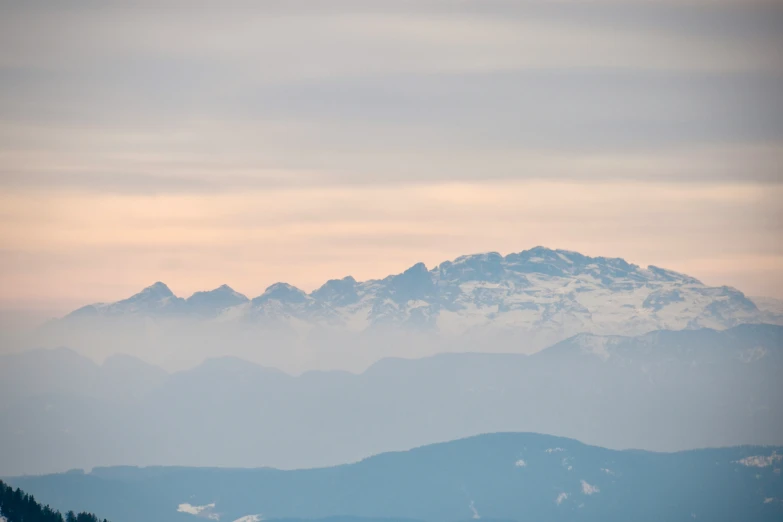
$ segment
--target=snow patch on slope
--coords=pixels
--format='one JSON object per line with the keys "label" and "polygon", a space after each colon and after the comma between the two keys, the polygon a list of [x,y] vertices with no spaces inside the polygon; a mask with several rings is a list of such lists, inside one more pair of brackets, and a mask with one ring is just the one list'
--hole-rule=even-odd
{"label": "snow patch on slope", "polygon": [[217,504],[213,503],[200,506],[194,506],[188,503],[183,503],[178,505],[177,512],[190,514],[195,516],[212,520],[219,520],[220,518],[219,514],[214,513],[213,511]]}
{"label": "snow patch on slope", "polygon": [[774,451],[773,454],[769,456],[755,456],[747,457],[735,462],[742,465],[747,467],[751,467],[764,468],[772,465],[777,462],[783,460],[783,455],[779,455]]}
{"label": "snow patch on slope", "polygon": [[585,480],[581,480],[581,486],[583,494],[588,495],[592,495],[600,492],[600,488],[598,486],[589,484]]}

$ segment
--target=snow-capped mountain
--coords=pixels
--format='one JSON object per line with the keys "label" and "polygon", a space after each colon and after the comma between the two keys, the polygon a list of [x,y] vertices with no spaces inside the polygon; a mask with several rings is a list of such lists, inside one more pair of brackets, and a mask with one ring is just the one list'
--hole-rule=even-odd
{"label": "snow-capped mountain", "polygon": [[447,337],[492,333],[512,335],[522,333],[545,332],[550,341],[581,333],[637,335],[652,330],[706,327],[720,329],[748,322],[780,322],[780,316],[762,311],[739,291],[729,287],[709,287],[692,277],[654,266],[643,268],[618,258],[590,257],[574,252],[538,247],[505,256],[495,253],[468,255],[444,262],[431,270],[419,262],[402,273],[379,280],[360,282],[351,277],[331,280],[310,294],[285,283],[277,283],[269,287],[262,295],[250,300],[226,286],[207,292],[199,292],[187,299],[178,298],[162,283],[156,283],[128,299],[110,304],[89,305],[70,314],[66,320],[88,317],[131,315],[159,318],[167,316],[195,316],[211,321],[285,325],[300,329],[323,328],[353,332],[389,327],[437,333]]}
{"label": "snow-capped mountain", "polygon": [[690,276],[653,266],[642,268],[618,258],[590,257],[574,252],[539,247],[505,256],[497,253],[466,255],[430,269],[420,262],[400,273],[376,280],[358,281],[352,277],[330,280],[310,293],[283,282],[272,285],[252,300],[227,286],[181,298],[160,282],[127,299],[115,303],[88,305],[31,333],[22,348],[67,346],[98,361],[112,354],[127,353],[172,371],[191,367],[209,357],[236,356],[294,373],[334,369],[361,371],[383,357],[420,357],[446,352],[533,353],[577,334],[638,336],[656,330],[679,330],[705,327],[720,330],[744,323],[783,323],[783,315],[769,309],[761,310],[740,291],[729,287],[711,287]]}
{"label": "snow-capped mountain", "polygon": [[185,300],[174,295],[172,291],[163,282],[158,282],[144,289],[140,292],[126,299],[113,303],[98,303],[79,308],[65,318],[74,318],[94,316],[105,316],[129,314],[158,314],[173,313],[184,311]]}
{"label": "snow-capped mountain", "polygon": [[240,305],[250,301],[246,296],[235,291],[227,285],[224,284],[218,288],[210,291],[195,292],[185,303],[187,311],[205,316],[212,316],[222,310]]}
{"label": "snow-capped mountain", "polygon": [[180,298],[174,295],[167,285],[161,282],[157,282],[138,293],[126,299],[111,304],[99,303],[85,306],[69,314],[66,319],[95,316],[148,315],[189,314],[200,316],[213,316],[225,309],[237,306],[250,301],[247,297],[233,290],[227,285],[223,285],[214,290],[197,292],[187,299]]}

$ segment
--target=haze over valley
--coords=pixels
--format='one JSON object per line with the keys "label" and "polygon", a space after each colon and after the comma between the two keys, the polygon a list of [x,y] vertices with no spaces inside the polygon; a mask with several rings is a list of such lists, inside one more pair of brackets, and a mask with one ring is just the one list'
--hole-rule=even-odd
{"label": "haze over valley", "polygon": [[29,334],[27,344],[36,347],[68,346],[99,362],[112,353],[126,353],[171,370],[190,368],[208,357],[235,356],[293,373],[311,370],[339,369],[357,372],[383,357],[420,357],[446,352],[532,353],[579,333],[634,336],[661,329],[726,328],[745,323],[783,324],[783,315],[774,300],[760,301],[761,307],[738,290],[728,287],[711,287],[690,276],[654,266],[643,268],[618,258],[589,257],[575,252],[538,247],[504,256],[497,253],[466,255],[429,269],[421,263],[383,279],[358,282],[352,276],[330,280],[309,294],[284,282],[272,284],[264,293],[251,299],[225,285],[214,290],[198,292],[186,299],[177,296],[161,281],[126,299],[112,303],[86,305],[58,320],[51,321]]}

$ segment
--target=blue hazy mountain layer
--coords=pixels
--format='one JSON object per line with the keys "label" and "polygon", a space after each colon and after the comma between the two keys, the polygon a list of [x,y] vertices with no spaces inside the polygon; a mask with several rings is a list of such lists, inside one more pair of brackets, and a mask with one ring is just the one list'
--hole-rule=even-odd
{"label": "blue hazy mountain layer", "polygon": [[352,462],[371,455],[484,433],[503,432],[554,433],[604,447],[671,451],[750,444],[783,445],[783,326],[745,325],[722,331],[707,330],[661,331],[635,337],[579,335],[533,355],[465,353],[446,354],[420,359],[384,359],[360,374],[335,371],[290,375],[235,358],[211,359],[190,370],[170,374],[130,357],[112,357],[101,366],[69,350],[40,350],[0,357],[0,475],[38,474],[116,464],[140,465],[159,464],[192,466],[310,468]]}
{"label": "blue hazy mountain layer", "polygon": [[607,450],[564,438],[528,433],[498,433],[421,447],[414,450],[382,454],[357,463],[327,468],[299,470],[154,467],[146,468],[97,468],[88,474],[74,473],[8,479],[10,483],[35,495],[38,500],[56,507],[66,506],[95,512],[116,522],[198,522],[195,515],[177,512],[180,505],[209,506],[208,514],[230,522],[255,514],[264,519],[346,517],[410,519],[428,522],[453,522],[472,519],[578,521],[634,520],[638,522],[716,521],[779,521],[783,515],[782,447],[749,446],[670,453]]}

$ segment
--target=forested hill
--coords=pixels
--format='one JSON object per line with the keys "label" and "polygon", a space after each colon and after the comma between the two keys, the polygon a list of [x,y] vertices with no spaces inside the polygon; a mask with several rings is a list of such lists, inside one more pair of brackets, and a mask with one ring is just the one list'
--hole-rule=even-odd
{"label": "forested hill", "polygon": [[783,522],[783,446],[745,446],[705,449],[674,453],[655,453],[636,450],[620,451],[587,445],[572,439],[532,433],[494,433],[379,455],[358,462],[329,468],[279,470],[271,468],[97,467],[86,473],[72,472],[54,475],[8,478],[10,483],[36,495],[40,499],[61,510],[74,509],[100,513],[116,522],[254,522],[263,521],[360,522],[421,522],[504,521],[601,522],[620,520],[639,522],[695,522],[738,522]]}
{"label": "forested hill", "polygon": [[[48,506],[41,506],[32,495],[28,495],[19,489],[13,489],[0,480],[0,522],[100,522],[95,515],[88,513],[82,513],[76,514],[70,511],[64,516],[58,511],[53,510]],[[108,522],[105,518],[102,522]]]}

